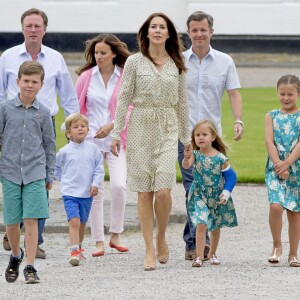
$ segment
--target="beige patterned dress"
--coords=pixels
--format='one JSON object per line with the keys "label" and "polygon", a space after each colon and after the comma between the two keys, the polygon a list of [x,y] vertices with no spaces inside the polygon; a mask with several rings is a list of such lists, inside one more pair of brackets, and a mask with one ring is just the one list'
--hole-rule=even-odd
{"label": "beige patterned dress", "polygon": [[128,58],[125,65],[122,80],[114,123],[114,129],[110,135],[115,139],[119,139],[120,133],[124,127],[129,104],[133,104],[134,108],[129,120],[127,142],[127,180],[128,186],[131,191],[143,192],[154,192],[165,188],[172,189],[176,182],[176,162],[178,154],[178,137],[184,145],[190,142],[190,136],[188,118],[188,104],[187,99],[185,73],[179,75],[177,67],[170,57],[161,71],[158,71],[154,64],[140,53],[136,53]]}

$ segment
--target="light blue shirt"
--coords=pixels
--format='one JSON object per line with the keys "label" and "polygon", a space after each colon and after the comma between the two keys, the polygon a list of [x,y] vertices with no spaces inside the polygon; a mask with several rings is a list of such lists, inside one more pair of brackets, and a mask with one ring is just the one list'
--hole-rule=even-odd
{"label": "light blue shirt", "polygon": [[192,47],[183,53],[185,60],[185,64],[187,68],[187,74],[186,72],[188,94],[190,130],[192,130],[196,123],[204,119],[210,119],[216,124],[219,133],[222,134],[221,121],[221,107],[222,97],[225,90],[237,89],[241,87],[235,65],[231,57],[226,54],[216,50],[210,47],[208,54],[200,62],[198,57],[193,53]]}
{"label": "light blue shirt", "polygon": [[104,177],[103,157],[100,151],[96,145],[90,142],[85,141],[80,144],[70,141],[67,145],[60,149],[56,156],[56,163],[54,175],[55,179],[61,181],[60,189],[63,196],[70,196],[82,198],[86,198],[90,197],[90,190],[91,186],[99,187],[100,184]]}
{"label": "light blue shirt", "polygon": [[[65,115],[67,116],[72,113],[79,112],[79,105],[74,86],[63,56],[58,52],[43,45],[41,47],[41,51],[38,55],[37,61],[43,66],[45,73],[44,85],[36,96],[39,102],[46,106],[50,111],[51,116],[57,115],[59,108],[57,102],[57,94],[59,95],[61,106],[63,107]],[[0,103],[6,99],[12,99],[17,96],[19,89],[17,82],[19,68],[22,63],[26,61],[32,61],[32,57],[27,51],[24,42],[23,44],[13,47],[5,51],[0,58]]]}

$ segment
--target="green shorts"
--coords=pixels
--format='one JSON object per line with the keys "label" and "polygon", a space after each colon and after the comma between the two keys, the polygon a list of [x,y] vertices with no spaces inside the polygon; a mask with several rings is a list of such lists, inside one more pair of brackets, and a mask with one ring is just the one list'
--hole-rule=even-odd
{"label": "green shorts", "polygon": [[3,221],[5,225],[17,224],[22,222],[23,219],[44,219],[49,217],[49,212],[47,194],[44,179],[35,181],[25,185],[19,185],[12,182],[1,177],[3,198],[2,204],[3,210]]}

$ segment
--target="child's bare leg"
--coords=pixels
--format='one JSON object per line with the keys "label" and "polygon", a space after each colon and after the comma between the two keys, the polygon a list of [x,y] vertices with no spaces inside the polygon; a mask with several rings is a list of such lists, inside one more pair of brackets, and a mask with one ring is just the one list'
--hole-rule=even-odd
{"label": "child's bare leg", "polygon": [[216,253],[220,238],[220,229],[215,229],[217,230],[211,231],[210,238],[210,250],[208,256],[210,259],[212,256],[216,256]]}
{"label": "child's bare leg", "polygon": [[81,245],[84,239],[85,231],[86,227],[86,223],[80,223],[79,232],[79,242]]}
{"label": "child's bare leg", "polygon": [[[278,248],[281,249],[282,247],[281,235],[282,229],[282,220],[283,208],[281,205],[273,203],[274,204],[270,204],[269,217],[269,224],[271,231],[273,239],[273,244],[274,248]],[[281,251],[280,253],[277,253],[277,255],[281,255]]]}
{"label": "child's bare leg", "polygon": [[207,226],[204,224],[198,224],[196,228],[196,256],[203,260],[204,260],[204,248],[206,244],[206,234]]}
{"label": "child's bare leg", "polygon": [[21,233],[20,228],[20,224],[13,224],[9,225],[6,225],[6,232],[8,237],[9,243],[11,247],[12,253],[13,256],[17,256],[20,255],[20,239]]}
{"label": "child's bare leg", "polygon": [[73,245],[79,245],[80,233],[79,234],[80,226],[80,219],[78,218],[71,218],[69,222],[69,232],[70,244]]}
{"label": "child's bare leg", "polygon": [[287,210],[287,216],[289,224],[289,230],[288,230],[290,246],[289,258],[293,257],[297,257],[298,248],[300,239],[300,213],[298,212],[294,212]]}
{"label": "child's bare leg", "polygon": [[35,259],[38,241],[38,220],[36,219],[24,219],[25,233],[26,254],[27,265],[34,265],[34,261]]}

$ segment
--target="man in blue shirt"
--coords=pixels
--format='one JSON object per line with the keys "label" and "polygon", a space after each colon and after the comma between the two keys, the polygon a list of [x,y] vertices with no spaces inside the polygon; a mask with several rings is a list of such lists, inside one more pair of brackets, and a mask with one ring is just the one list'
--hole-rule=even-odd
{"label": "man in blue shirt", "polygon": [[[234,140],[237,141],[242,138],[243,131],[242,110],[242,99],[238,90],[240,85],[236,69],[232,58],[228,55],[214,49],[210,46],[210,42],[213,35],[213,18],[209,15],[201,11],[197,11],[190,15],[187,21],[188,34],[193,46],[183,53],[187,70],[187,81],[189,108],[190,130],[194,127],[196,123],[204,119],[210,119],[216,124],[219,133],[222,134],[221,121],[221,103],[224,92],[227,91],[233,114],[235,120],[233,125],[234,133]],[[185,259],[190,260],[194,259],[196,255],[195,229],[192,224],[187,214],[187,221],[184,229],[183,238],[186,244]],[[183,169],[181,165],[183,158],[183,145],[179,142],[178,158],[181,170],[183,183],[186,193],[186,198],[193,179],[193,169]],[[209,238],[207,234],[207,246],[205,250],[205,257],[209,250]]]}
{"label": "man in blue shirt", "polygon": [[[22,30],[24,38],[24,43],[13,47],[5,51],[0,58],[0,103],[7,99],[13,99],[18,93],[17,76],[20,65],[26,61],[37,61],[43,66],[45,73],[44,85],[36,96],[37,100],[49,108],[55,131],[54,116],[59,112],[59,107],[57,101],[57,95],[59,96],[61,105],[64,110],[65,116],[79,111],[79,107],[77,98],[73,83],[64,59],[60,53],[50,48],[43,45],[42,41],[47,29],[48,19],[45,13],[37,9],[33,8],[25,11],[21,17]],[[45,220],[39,220],[39,239],[38,243],[40,246],[43,242],[42,232],[44,231]],[[45,251],[38,246],[36,258],[46,258]],[[10,249],[6,234],[3,239],[3,244],[6,250]]]}

